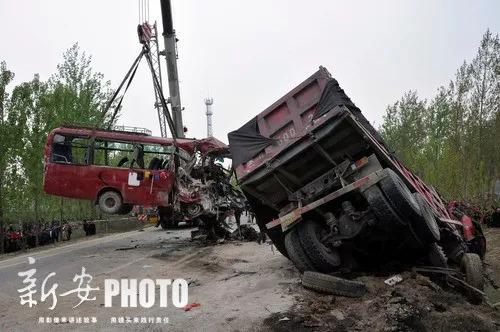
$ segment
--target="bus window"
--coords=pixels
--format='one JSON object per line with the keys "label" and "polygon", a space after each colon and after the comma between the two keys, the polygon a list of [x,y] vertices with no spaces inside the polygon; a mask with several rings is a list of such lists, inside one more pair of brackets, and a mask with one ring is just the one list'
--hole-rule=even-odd
{"label": "bus window", "polygon": [[73,164],[87,164],[87,160],[89,143],[89,139],[85,138],[59,134],[55,134],[53,140],[52,144],[52,148],[51,161],[53,162]]}
{"label": "bus window", "polygon": [[130,168],[130,161],[132,160],[133,144],[115,141],[101,140],[97,139],[94,145],[93,165],[108,166],[117,167]]}

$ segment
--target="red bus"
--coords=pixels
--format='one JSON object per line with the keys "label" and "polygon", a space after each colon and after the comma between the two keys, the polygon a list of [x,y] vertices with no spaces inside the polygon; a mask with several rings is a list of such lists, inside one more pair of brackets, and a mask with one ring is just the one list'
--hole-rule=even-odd
{"label": "red bus", "polygon": [[202,140],[190,139],[176,139],[176,146],[172,138],[151,137],[147,131],[134,129],[133,132],[113,130],[96,130],[91,128],[66,126],[52,130],[47,139],[45,149],[44,178],[44,191],[48,194],[77,199],[94,200],[103,212],[110,214],[129,214],[135,205],[168,206],[173,202],[172,192],[175,185],[176,168],[188,162],[196,159],[197,152],[203,155],[215,152],[228,150],[228,146],[212,137]]}

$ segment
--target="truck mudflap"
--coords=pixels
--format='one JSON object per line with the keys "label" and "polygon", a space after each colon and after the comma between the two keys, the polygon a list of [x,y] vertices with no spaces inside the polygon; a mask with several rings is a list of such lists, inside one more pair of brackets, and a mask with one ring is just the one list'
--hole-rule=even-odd
{"label": "truck mudflap", "polygon": [[266,224],[266,228],[270,229],[280,225],[283,232],[298,224],[302,215],[314,209],[339,197],[359,188],[366,189],[375,184],[387,176],[387,171],[383,169],[370,174],[335,191],[305,206],[297,208],[291,212],[284,215],[277,219],[273,220]]}

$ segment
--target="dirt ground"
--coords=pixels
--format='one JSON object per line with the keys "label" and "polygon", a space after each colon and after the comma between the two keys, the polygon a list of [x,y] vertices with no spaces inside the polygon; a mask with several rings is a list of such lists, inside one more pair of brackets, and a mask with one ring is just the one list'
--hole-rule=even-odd
{"label": "dirt ground", "polygon": [[[409,272],[402,272],[403,281],[393,286],[388,286],[383,282],[391,275],[371,276],[360,276],[354,279],[365,282],[368,294],[358,299],[323,295],[304,289],[297,280],[289,287],[296,300],[290,311],[272,315],[264,322],[271,331],[415,331],[500,331],[500,310],[491,306],[500,300],[500,291],[488,286],[486,290],[488,301],[480,305],[474,305],[468,302],[464,296],[450,285],[440,280],[432,280],[425,276]],[[486,233],[489,246],[486,258],[486,269],[490,269],[491,278],[497,283],[500,275],[500,229],[488,229]]]}

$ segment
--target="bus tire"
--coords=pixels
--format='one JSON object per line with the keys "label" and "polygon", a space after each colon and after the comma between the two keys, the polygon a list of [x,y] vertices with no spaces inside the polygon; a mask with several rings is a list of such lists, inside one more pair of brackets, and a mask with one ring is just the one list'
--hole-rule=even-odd
{"label": "bus tire", "polygon": [[122,215],[126,215],[130,213],[133,210],[134,206],[135,205],[129,204],[123,204],[122,207],[118,213],[118,214]]}
{"label": "bus tire", "polygon": [[344,279],[326,274],[309,271],[303,273],[302,281],[302,285],[306,288],[324,293],[348,297],[362,297],[366,291],[366,286],[361,282]]}
{"label": "bus tire", "polygon": [[315,271],[315,269],[302,248],[297,232],[296,227],[289,232],[285,236],[285,245],[288,255],[290,259],[293,263],[300,273],[304,273],[304,271]]}
{"label": "bus tire", "polygon": [[298,232],[300,242],[302,248],[316,270],[326,273],[333,272],[340,264],[340,257],[338,251],[327,247],[321,242],[321,236],[322,226],[319,222],[312,220],[305,220],[299,225]]}
{"label": "bus tire", "polygon": [[394,209],[398,211],[406,224],[414,220],[421,219],[421,213],[419,205],[406,185],[403,181],[395,172],[390,169],[386,169],[387,173],[386,177],[382,179],[379,183],[383,193]]}
{"label": "bus tire", "polygon": [[103,213],[110,214],[117,214],[122,208],[123,204],[121,195],[115,191],[110,190],[104,192],[99,196],[98,203],[100,209]]}

